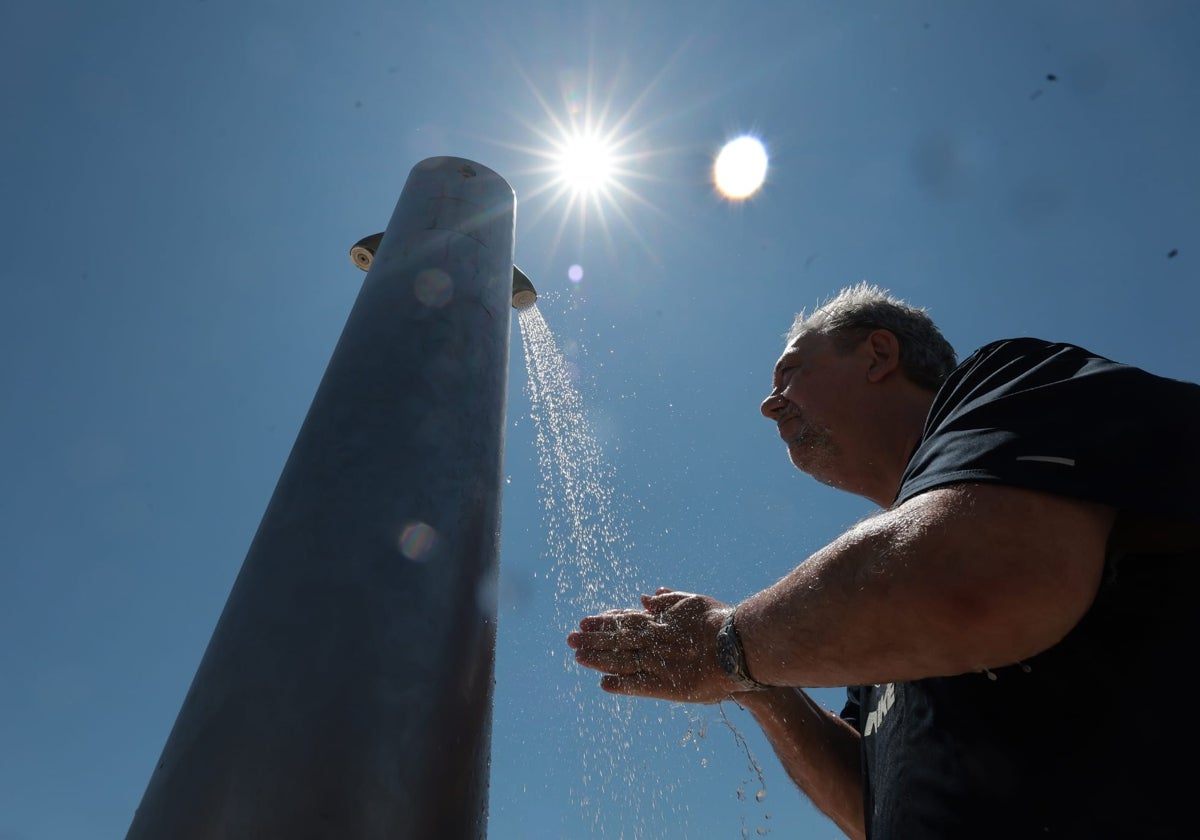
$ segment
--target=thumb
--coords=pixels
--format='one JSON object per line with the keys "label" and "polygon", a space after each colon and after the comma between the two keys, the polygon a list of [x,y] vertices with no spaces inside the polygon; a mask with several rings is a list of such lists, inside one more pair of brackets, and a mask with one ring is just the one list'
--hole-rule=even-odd
{"label": "thumb", "polygon": [[643,595],[641,599],[644,607],[650,614],[657,614],[665,611],[686,598],[690,597],[690,593],[678,592],[661,586],[653,596]]}

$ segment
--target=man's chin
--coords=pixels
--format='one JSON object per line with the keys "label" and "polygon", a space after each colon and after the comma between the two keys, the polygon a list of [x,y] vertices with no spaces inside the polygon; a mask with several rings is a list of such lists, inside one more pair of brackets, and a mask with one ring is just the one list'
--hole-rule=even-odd
{"label": "man's chin", "polygon": [[814,477],[816,477],[814,473],[815,466],[811,451],[794,446],[789,446],[789,458],[791,462],[798,470]]}
{"label": "man's chin", "polygon": [[790,444],[788,448],[790,461],[797,469],[824,484],[831,484],[830,474],[827,454],[799,444]]}

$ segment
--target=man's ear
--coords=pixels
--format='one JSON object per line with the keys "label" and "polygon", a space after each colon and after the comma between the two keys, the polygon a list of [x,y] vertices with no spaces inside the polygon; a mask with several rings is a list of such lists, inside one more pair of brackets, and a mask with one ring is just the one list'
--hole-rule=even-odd
{"label": "man's ear", "polygon": [[869,355],[868,380],[872,382],[880,382],[896,371],[900,370],[900,351],[898,339],[890,330],[879,328],[872,331],[868,336],[865,343]]}

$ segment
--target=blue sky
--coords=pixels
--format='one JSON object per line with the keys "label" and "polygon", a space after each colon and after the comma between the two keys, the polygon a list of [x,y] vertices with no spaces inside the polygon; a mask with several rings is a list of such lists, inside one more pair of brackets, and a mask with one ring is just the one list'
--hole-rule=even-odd
{"label": "blue sky", "polygon": [[[872,508],[799,475],[757,408],[793,314],[864,278],[928,308],[962,356],[991,339],[1027,334],[1072,342],[1171,377],[1198,378],[1199,145],[1200,7],[1188,2],[527,2],[285,3],[278,0],[79,3],[17,0],[0,24],[0,88],[6,119],[0,201],[5,244],[0,270],[0,840],[83,840],[124,836],[364,276],[346,256],[358,237],[384,229],[411,167],[428,156],[465,156],[502,174],[518,195],[516,259],[541,292],[539,308],[569,363],[613,490],[613,525],[628,548],[629,592],[665,585],[735,601],[771,583]],[[837,837],[835,829],[799,797],[741,709],[681,707],[600,697],[593,675],[569,665],[564,639],[588,581],[561,593],[542,504],[520,329],[514,317],[510,361],[489,836],[495,838],[644,838]],[[582,209],[555,190],[546,163],[562,127],[590,120],[610,133],[622,158],[619,182]],[[722,198],[711,184],[712,160],[724,142],[746,132],[761,137],[771,158],[765,187],[743,203]]]}

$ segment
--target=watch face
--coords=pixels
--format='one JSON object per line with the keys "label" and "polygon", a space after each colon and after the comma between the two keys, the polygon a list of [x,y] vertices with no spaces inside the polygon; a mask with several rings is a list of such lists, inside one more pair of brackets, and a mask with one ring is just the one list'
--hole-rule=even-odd
{"label": "watch face", "polygon": [[736,630],[731,612],[718,632],[717,641],[717,653],[719,664],[724,673],[743,691],[760,690],[766,687],[758,683],[746,673],[744,654]]}
{"label": "watch face", "polygon": [[735,640],[731,623],[727,620],[718,633],[717,642],[717,651],[719,664],[726,675],[736,679],[739,675],[739,665]]}

